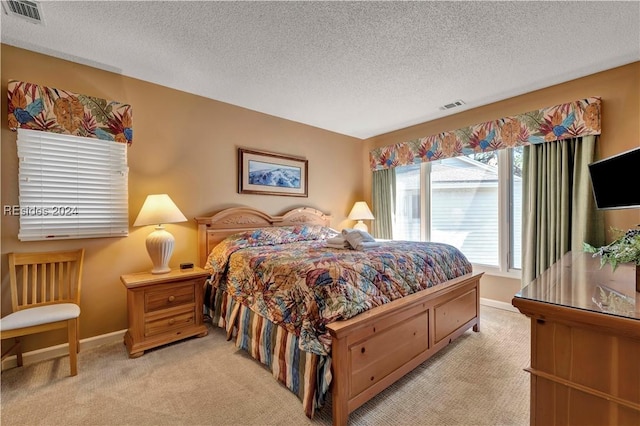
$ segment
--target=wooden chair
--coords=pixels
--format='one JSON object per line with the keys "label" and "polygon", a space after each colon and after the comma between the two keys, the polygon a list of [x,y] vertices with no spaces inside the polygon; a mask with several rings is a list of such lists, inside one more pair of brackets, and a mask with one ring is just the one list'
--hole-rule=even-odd
{"label": "wooden chair", "polygon": [[14,338],[15,342],[6,352],[2,353],[2,360],[11,353],[16,352],[18,367],[23,365],[20,337],[27,335],[66,327],[68,331],[70,366],[70,376],[77,376],[77,354],[79,350],[79,324],[81,283],[84,249],[74,251],[35,253],[9,253],[9,263],[12,309],[12,313],[0,319],[0,339]]}

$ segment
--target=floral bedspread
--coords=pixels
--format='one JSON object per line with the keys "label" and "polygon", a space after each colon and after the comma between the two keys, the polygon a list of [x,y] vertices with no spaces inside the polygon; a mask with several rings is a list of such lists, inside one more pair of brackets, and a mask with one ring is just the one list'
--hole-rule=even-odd
{"label": "floral bedspread", "polygon": [[350,318],[364,311],[404,296],[471,272],[471,264],[456,247],[440,243],[397,241],[381,242],[379,246],[360,251],[326,247],[326,239],[335,235],[335,231],[324,226],[303,226],[268,228],[240,233],[229,237],[216,246],[209,255],[206,267],[212,273],[211,284],[225,289],[233,297],[256,312],[300,337],[300,349],[320,355],[329,355],[331,340],[326,324],[337,320]]}

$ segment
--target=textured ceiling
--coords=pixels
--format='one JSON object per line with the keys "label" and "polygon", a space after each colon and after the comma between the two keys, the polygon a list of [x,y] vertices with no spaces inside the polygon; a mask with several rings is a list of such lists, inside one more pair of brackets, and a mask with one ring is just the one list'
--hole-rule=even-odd
{"label": "textured ceiling", "polygon": [[[3,43],[62,58],[358,138],[366,138],[640,60],[640,2],[521,2],[206,2],[41,1],[40,5],[45,25],[34,24],[3,13],[1,17],[1,35]],[[461,99],[467,104],[449,111],[440,111],[439,106]]]}

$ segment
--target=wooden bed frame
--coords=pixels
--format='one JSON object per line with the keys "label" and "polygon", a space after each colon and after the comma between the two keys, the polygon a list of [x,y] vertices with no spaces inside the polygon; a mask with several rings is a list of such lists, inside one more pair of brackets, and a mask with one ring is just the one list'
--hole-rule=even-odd
{"label": "wooden bed frame", "polygon": [[[332,411],[334,425],[346,425],[349,414],[439,351],[470,328],[479,332],[479,283],[482,273],[471,273],[372,309],[347,320],[342,320],[328,325],[332,340]],[[330,226],[330,217],[315,209],[307,207],[293,209],[280,216],[272,216],[252,208],[238,207],[226,209],[210,217],[197,217],[199,264],[204,265],[211,249],[221,240],[234,233],[263,227],[308,224]]]}

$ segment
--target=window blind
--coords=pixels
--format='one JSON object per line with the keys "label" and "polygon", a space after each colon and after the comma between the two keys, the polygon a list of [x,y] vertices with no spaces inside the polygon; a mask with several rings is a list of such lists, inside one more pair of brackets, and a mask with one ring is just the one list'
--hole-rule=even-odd
{"label": "window blind", "polygon": [[20,227],[18,237],[20,241],[128,236],[128,182],[127,145],[117,142],[19,128],[18,132],[17,149],[19,160],[19,215]]}

